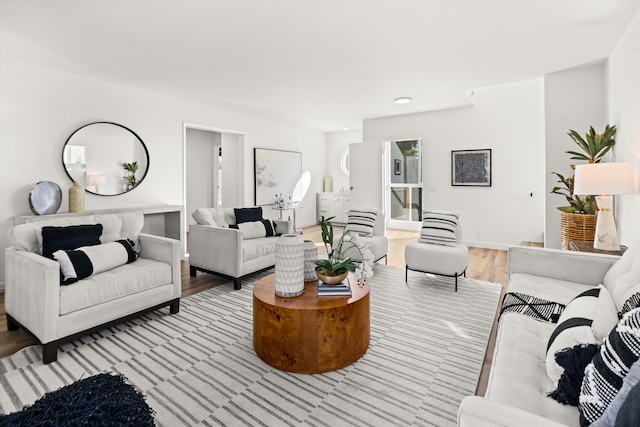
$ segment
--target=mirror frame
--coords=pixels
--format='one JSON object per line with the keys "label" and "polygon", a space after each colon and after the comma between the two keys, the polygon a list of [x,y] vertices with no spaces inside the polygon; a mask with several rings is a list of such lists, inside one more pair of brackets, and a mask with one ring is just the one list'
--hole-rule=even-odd
{"label": "mirror frame", "polygon": [[66,140],[62,152],[62,164],[65,172],[72,182],[76,182],[67,169],[65,162],[65,149],[75,134],[85,128],[92,125],[101,124],[113,125],[121,128],[131,133],[138,141],[142,145],[146,158],[147,166],[142,177],[138,181],[137,185],[129,190],[123,191],[119,193],[107,194],[96,193],[87,189],[84,183],[80,183],[85,190],[85,192],[99,196],[103,196],[107,197],[116,196],[128,193],[139,187],[147,175],[150,167],[150,159],[148,150],[143,140],[134,131],[123,125],[112,122],[100,121],[98,122],[93,122],[82,126],[75,130]]}

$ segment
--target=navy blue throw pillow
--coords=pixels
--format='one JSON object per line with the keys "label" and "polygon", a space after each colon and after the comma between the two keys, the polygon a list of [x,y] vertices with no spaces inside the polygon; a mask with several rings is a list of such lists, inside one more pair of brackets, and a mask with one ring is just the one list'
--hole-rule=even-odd
{"label": "navy blue throw pillow", "polygon": [[236,224],[247,222],[262,221],[263,217],[262,207],[254,207],[252,208],[234,208],[234,211],[236,219]]}
{"label": "navy blue throw pillow", "polygon": [[99,245],[103,228],[102,224],[86,224],[84,225],[77,225],[60,227],[48,226],[42,227],[42,235],[43,241],[42,252],[45,257],[53,259],[53,253],[59,250],[73,250],[83,246]]}

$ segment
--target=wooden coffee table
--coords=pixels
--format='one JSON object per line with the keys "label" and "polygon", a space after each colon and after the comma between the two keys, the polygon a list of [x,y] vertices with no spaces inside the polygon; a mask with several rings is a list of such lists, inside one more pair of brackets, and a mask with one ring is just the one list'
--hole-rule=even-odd
{"label": "wooden coffee table", "polygon": [[255,350],[259,357],[268,364],[278,369],[291,372],[308,374],[325,372],[340,369],[357,361],[367,350],[370,338],[370,319],[369,286],[366,282],[362,288],[357,285],[357,276],[350,272],[349,277],[353,296],[317,296],[317,281],[306,282],[303,295],[291,298],[282,298],[275,295],[273,274],[258,281],[254,287],[253,296],[253,341]]}

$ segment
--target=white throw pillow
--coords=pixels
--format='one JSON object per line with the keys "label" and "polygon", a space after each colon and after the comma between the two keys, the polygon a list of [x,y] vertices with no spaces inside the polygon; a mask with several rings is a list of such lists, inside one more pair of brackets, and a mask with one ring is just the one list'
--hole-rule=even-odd
{"label": "white throw pillow", "polygon": [[546,367],[549,377],[556,385],[564,370],[555,360],[556,352],[582,344],[593,344],[600,345],[603,340],[616,325],[618,321],[616,306],[608,291],[601,284],[578,295],[568,304],[558,320],[558,324],[548,341],[546,360]]}
{"label": "white throw pillow", "polygon": [[629,309],[635,307],[624,307],[629,301],[632,296],[640,291],[640,243],[632,245],[616,263],[612,266],[604,277],[603,284],[611,294],[618,310],[621,315]]}
{"label": "white throw pillow", "polygon": [[213,217],[211,210],[207,208],[200,208],[195,210],[192,214],[192,218],[196,221],[197,224],[202,225],[217,226],[217,224]]}

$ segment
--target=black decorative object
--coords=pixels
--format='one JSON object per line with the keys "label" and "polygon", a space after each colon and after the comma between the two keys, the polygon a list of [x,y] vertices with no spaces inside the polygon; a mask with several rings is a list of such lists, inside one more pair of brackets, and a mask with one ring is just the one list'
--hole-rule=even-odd
{"label": "black decorative object", "polygon": [[482,149],[480,150],[468,150],[452,151],[451,164],[451,186],[491,186],[491,149]]}
{"label": "black decorative object", "polygon": [[47,393],[30,406],[25,406],[24,410],[6,415],[0,414],[0,425],[8,427],[27,426],[70,426],[115,427],[134,426],[138,427],[155,426],[154,417],[154,412],[148,405],[143,394],[126,382],[124,376],[102,373],[78,381],[54,391]]}

